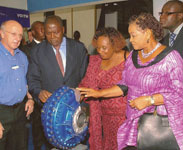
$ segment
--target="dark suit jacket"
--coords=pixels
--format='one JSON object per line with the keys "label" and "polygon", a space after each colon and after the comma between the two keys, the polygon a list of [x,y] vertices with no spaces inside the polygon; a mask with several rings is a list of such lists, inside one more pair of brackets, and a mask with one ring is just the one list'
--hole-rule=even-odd
{"label": "dark suit jacket", "polygon": [[[172,47],[174,49],[178,51],[182,57],[183,59],[183,27],[182,27],[179,33],[176,38]],[[170,34],[168,34],[159,42],[167,46],[169,46],[169,38]]]}
{"label": "dark suit jacket", "polygon": [[82,43],[80,43],[68,38],[66,38],[66,69],[64,77],[63,76],[60,70],[59,66],[57,62],[56,57],[51,44],[46,41],[44,41],[36,46],[31,50],[31,57],[27,75],[29,90],[32,95],[33,95],[34,99],[38,101],[39,103],[38,96],[41,90],[46,90],[50,92],[53,92],[58,88],[64,85],[66,85],[73,88],[76,88],[84,76],[85,73],[87,68],[88,62],[88,58],[87,51]]}
{"label": "dark suit jacket", "polygon": [[30,60],[30,52],[33,47],[37,45],[37,43],[33,40],[32,42],[22,47],[21,50],[27,55],[29,62]]}

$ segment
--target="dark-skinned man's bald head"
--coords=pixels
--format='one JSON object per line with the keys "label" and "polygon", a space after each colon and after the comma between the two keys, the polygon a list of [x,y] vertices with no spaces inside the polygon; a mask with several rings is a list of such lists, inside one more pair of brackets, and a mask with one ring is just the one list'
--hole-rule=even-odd
{"label": "dark-skinned man's bald head", "polygon": [[44,27],[44,23],[40,21],[35,21],[31,26],[31,30],[33,38],[37,39],[36,40],[41,42],[42,41],[45,39]]}

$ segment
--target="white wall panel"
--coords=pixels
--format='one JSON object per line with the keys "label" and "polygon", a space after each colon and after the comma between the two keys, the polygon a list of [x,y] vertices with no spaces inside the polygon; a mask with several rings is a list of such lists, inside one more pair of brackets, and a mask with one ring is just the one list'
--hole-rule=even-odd
{"label": "white wall panel", "polygon": [[67,8],[69,9],[65,9],[57,10],[55,11],[55,15],[57,15],[61,17],[62,19],[66,20],[67,25],[66,29],[67,27],[67,35],[68,37],[72,37],[72,12],[71,14],[72,10],[71,8]]}
{"label": "white wall panel", "polygon": [[73,11],[73,33],[76,29],[77,30],[80,32],[81,36],[80,41],[84,43],[87,48],[91,43],[93,36],[95,32],[95,6],[85,6],[87,7],[82,7],[74,8]]}

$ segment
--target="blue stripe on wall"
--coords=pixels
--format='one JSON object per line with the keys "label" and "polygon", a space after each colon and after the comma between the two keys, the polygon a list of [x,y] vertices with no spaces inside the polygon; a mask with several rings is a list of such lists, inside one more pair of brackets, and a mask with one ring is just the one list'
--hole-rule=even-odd
{"label": "blue stripe on wall", "polygon": [[103,0],[28,0],[27,3],[28,7],[28,11],[31,12],[39,11],[53,8],[62,7],[66,6],[79,4],[92,2],[101,1]]}

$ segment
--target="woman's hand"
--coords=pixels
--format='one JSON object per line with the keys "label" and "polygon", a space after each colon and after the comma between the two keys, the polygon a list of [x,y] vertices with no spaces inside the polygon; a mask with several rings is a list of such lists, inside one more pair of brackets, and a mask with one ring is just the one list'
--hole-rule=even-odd
{"label": "woman's hand", "polygon": [[137,98],[130,101],[130,106],[133,108],[137,108],[135,109],[141,110],[149,106],[151,106],[151,101],[150,96],[141,96]]}
{"label": "woman's hand", "polygon": [[100,92],[97,90],[93,90],[95,89],[80,87],[82,88],[77,88],[77,90],[79,90],[81,95],[84,95],[84,97],[90,97],[99,98],[100,96]]}

